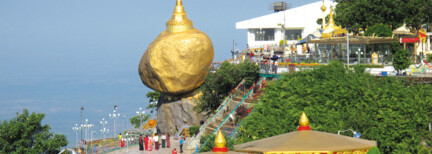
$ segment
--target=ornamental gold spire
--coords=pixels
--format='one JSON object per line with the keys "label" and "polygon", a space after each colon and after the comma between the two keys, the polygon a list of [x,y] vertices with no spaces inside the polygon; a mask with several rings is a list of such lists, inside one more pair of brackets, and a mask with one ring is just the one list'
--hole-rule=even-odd
{"label": "ornamental gold spire", "polygon": [[329,20],[327,24],[324,28],[324,30],[329,29],[327,28],[337,29],[341,29],[340,27],[336,25],[333,17],[333,6],[331,6],[330,9],[330,15]]}
{"label": "ornamental gold spire", "polygon": [[215,147],[220,148],[224,148],[226,145],[226,141],[222,133],[220,132],[222,131],[218,131],[217,137],[215,139]]}
{"label": "ornamental gold spire", "polygon": [[171,32],[180,32],[185,31],[191,29],[193,29],[193,22],[187,18],[185,10],[181,0],[176,0],[176,5],[173,12],[172,17],[166,24],[167,28],[166,31]]}
{"label": "ornamental gold spire", "polygon": [[324,0],[323,0],[323,4],[321,8],[322,12],[325,12],[327,8],[326,7],[324,4]]}
{"label": "ornamental gold spire", "polygon": [[299,122],[300,126],[308,126],[309,121],[305,113],[303,112],[300,118]]}
{"label": "ornamental gold spire", "polygon": [[323,4],[321,8],[322,12],[322,28],[324,28],[326,24],[326,20],[324,19],[326,19],[326,15],[325,12],[327,8],[326,7],[324,3],[324,0],[323,0]]}

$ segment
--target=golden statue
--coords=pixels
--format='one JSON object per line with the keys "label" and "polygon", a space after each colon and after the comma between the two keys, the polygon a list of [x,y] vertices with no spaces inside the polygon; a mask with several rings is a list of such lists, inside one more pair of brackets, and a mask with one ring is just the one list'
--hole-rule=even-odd
{"label": "golden statue", "polygon": [[213,45],[210,39],[206,34],[199,30],[194,28],[192,21],[188,19],[181,0],[177,0],[172,17],[166,24],[166,30],[161,33],[149,46],[143,56],[139,64],[139,73],[142,81],[147,87],[168,95],[180,95],[189,93],[196,89],[203,83],[208,72],[214,56],[214,52]]}

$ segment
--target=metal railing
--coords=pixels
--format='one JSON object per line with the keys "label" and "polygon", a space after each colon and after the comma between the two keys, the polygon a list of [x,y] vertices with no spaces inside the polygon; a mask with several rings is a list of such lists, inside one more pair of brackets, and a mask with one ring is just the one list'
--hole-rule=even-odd
{"label": "metal railing", "polygon": [[[236,106],[235,108],[231,110],[230,114],[224,118],[224,119],[220,125],[219,123],[219,126],[211,133],[214,134],[225,124],[225,123],[228,119],[230,117],[229,115],[232,115],[241,104],[242,106],[242,104],[247,98],[249,96],[252,94],[256,85],[259,85],[262,81],[266,79],[266,77],[262,77],[255,85],[255,86],[254,86],[250,87],[250,90]],[[207,140],[200,146],[205,146],[208,142],[210,138],[205,139]]]}
{"label": "metal railing", "polygon": [[234,90],[234,91],[231,95],[231,96],[226,98],[220,106],[219,106],[217,110],[216,108],[216,112],[208,121],[207,120],[205,124],[200,127],[199,132],[198,134],[194,134],[190,140],[186,148],[186,149],[190,149],[194,148],[196,144],[199,144],[200,138],[205,132],[205,130],[210,123],[215,119],[215,117],[219,116],[222,112],[221,111],[226,108],[227,104],[232,100],[232,98],[236,96],[235,91],[237,90],[244,84],[245,80],[242,80]]}

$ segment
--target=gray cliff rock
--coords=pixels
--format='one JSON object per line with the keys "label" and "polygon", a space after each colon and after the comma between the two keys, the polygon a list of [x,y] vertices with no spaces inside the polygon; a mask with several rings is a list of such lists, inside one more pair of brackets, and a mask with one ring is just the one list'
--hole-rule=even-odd
{"label": "gray cliff rock", "polygon": [[194,126],[199,125],[204,118],[203,114],[196,113],[193,109],[195,105],[194,101],[197,99],[192,99],[184,98],[180,100],[168,100],[167,96],[161,95],[158,101],[157,110],[157,125],[158,129],[162,132],[173,132],[176,125],[179,130],[184,126]]}

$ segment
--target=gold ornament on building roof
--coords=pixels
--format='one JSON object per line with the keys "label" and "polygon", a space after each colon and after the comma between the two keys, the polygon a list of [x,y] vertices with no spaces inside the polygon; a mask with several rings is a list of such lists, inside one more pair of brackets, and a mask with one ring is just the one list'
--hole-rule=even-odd
{"label": "gold ornament on building roof", "polygon": [[337,25],[336,24],[333,17],[333,6],[331,6],[330,9],[330,15],[329,20],[325,27],[323,28],[324,30],[322,34],[322,37],[325,38],[329,38],[335,35],[346,34],[348,34],[347,30],[342,28],[339,24],[339,26]]}
{"label": "gold ornament on building roof", "polygon": [[189,93],[189,95],[203,83],[207,75],[214,56],[214,52],[213,45],[209,37],[201,31],[193,27],[193,22],[187,18],[185,10],[181,0],[176,0],[176,4],[170,20],[166,24],[166,30],[164,31],[151,43],[142,57],[139,66],[139,73],[143,84],[152,89],[171,96],[183,96]]}
{"label": "gold ornament on building roof", "polygon": [[301,126],[308,126],[309,122],[309,121],[305,113],[306,112],[303,112],[299,120],[300,127]]}
{"label": "gold ornament on building roof", "polygon": [[321,8],[322,12],[325,12],[327,8],[326,7],[324,4],[324,0],[323,0],[323,4]]}

